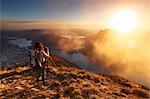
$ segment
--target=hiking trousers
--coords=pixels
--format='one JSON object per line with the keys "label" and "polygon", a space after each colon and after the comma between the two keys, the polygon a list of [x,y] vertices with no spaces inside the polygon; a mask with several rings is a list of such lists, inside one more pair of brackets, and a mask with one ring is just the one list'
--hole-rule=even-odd
{"label": "hiking trousers", "polygon": [[42,68],[38,68],[37,71],[37,81],[41,81],[41,79],[44,85],[45,82],[46,75],[46,71],[43,65]]}

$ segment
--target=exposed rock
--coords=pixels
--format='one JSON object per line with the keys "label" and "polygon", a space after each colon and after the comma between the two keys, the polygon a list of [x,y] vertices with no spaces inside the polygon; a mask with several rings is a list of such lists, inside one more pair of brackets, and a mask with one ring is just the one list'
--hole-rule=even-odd
{"label": "exposed rock", "polygon": [[93,79],[95,83],[99,83],[100,82],[99,78],[95,78]]}
{"label": "exposed rock", "polygon": [[150,93],[147,92],[142,90],[136,89],[135,90],[134,89],[132,93],[134,93],[132,94],[139,96],[137,97],[146,98],[150,98]]}
{"label": "exposed rock", "polygon": [[77,79],[77,75],[72,73],[71,73],[67,75],[67,78],[70,78]]}
{"label": "exposed rock", "polygon": [[91,76],[86,74],[87,75],[83,75],[82,78],[85,79],[91,80],[92,79]]}
{"label": "exposed rock", "polygon": [[64,95],[67,96],[73,96],[74,87],[70,87],[64,91]]}
{"label": "exposed rock", "polygon": [[63,86],[69,86],[69,83],[66,81],[64,81],[60,84]]}
{"label": "exposed rock", "polygon": [[53,90],[55,88],[60,87],[60,86],[59,82],[52,82],[52,84],[48,87]]}
{"label": "exposed rock", "polygon": [[121,89],[121,92],[127,95],[132,93],[131,92],[129,89],[128,89]]}
{"label": "exposed rock", "polygon": [[63,74],[57,74],[56,77],[57,80],[62,81],[66,78]]}

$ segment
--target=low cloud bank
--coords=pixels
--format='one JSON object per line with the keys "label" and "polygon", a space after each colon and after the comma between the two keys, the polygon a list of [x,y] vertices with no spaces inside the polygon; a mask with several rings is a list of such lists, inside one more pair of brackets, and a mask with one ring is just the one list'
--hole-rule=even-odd
{"label": "low cloud bank", "polygon": [[79,51],[85,55],[96,67],[92,67],[94,68],[98,67],[101,68],[100,72],[108,74],[115,74],[132,80],[137,81],[147,86],[150,86],[150,60],[150,45],[149,33],[134,33],[122,34],[118,34],[115,32],[111,30],[104,30],[94,34],[90,35],[83,39],[73,39],[69,40],[59,39],[57,43],[58,43],[57,46],[65,52],[67,53],[71,50],[75,50]]}

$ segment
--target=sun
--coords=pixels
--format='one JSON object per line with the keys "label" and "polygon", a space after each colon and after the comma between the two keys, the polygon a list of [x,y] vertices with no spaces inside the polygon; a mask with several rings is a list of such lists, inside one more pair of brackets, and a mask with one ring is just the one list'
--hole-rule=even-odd
{"label": "sun", "polygon": [[138,22],[138,17],[136,13],[134,11],[130,10],[124,10],[120,11],[114,14],[114,17],[113,15],[109,23],[109,27],[113,28],[114,29],[120,33],[126,33],[131,31],[137,28]]}

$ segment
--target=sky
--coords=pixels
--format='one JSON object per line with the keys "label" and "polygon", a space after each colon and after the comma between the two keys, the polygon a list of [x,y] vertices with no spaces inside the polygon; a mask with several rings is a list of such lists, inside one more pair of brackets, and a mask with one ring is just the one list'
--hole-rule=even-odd
{"label": "sky", "polygon": [[45,22],[67,23],[78,24],[96,24],[100,26],[105,25],[107,25],[108,21],[115,12],[119,10],[126,9],[131,9],[136,11],[140,17],[141,19],[141,25],[147,27],[150,25],[150,18],[149,20],[150,14],[150,0],[1,0],[1,9],[2,13],[0,15],[1,21],[20,21],[24,22],[28,21]]}
{"label": "sky", "polygon": [[76,0],[78,1],[74,0],[2,0],[2,17],[7,20],[19,20],[23,21],[46,20],[62,20],[60,21],[67,20],[75,20],[80,19],[81,15],[80,8],[80,2],[82,1]]}

